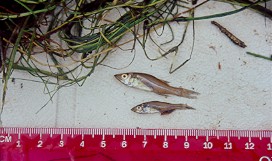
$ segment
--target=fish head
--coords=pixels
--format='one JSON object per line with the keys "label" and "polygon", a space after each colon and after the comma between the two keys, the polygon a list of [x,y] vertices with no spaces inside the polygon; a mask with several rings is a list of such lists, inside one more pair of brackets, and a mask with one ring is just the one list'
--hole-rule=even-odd
{"label": "fish head", "polygon": [[138,105],[132,108],[131,110],[136,113],[143,114],[145,114],[146,113],[144,104],[139,104],[141,105]]}
{"label": "fish head", "polygon": [[132,79],[132,74],[128,73],[120,73],[122,74],[118,74],[114,75],[116,79],[123,83],[124,84],[130,86],[132,85],[131,81],[132,81],[131,77]]}

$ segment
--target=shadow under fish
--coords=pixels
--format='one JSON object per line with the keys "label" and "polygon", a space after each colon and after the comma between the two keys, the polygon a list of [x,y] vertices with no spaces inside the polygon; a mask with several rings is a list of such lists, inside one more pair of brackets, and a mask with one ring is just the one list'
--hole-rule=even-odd
{"label": "shadow under fish", "polygon": [[172,104],[164,102],[154,101],[150,101],[152,102],[146,102],[136,106],[131,109],[133,112],[141,114],[146,114],[161,113],[161,115],[164,115],[169,114],[176,110],[188,110],[186,109],[196,110],[193,107],[189,106],[186,104]]}
{"label": "shadow under fish", "polygon": [[117,80],[130,87],[132,87],[147,91],[150,91],[156,93],[160,95],[165,95],[163,96],[170,95],[174,95],[178,96],[192,99],[196,99],[197,97],[195,96],[200,94],[199,93],[194,91],[182,88],[175,87],[171,86],[168,84],[169,82],[159,79],[151,75],[143,73],[120,73],[122,74],[118,74],[114,75]]}

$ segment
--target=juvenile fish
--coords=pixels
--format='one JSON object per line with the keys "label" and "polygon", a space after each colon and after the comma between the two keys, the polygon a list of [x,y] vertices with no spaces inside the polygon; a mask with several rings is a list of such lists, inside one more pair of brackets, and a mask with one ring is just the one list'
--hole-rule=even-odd
{"label": "juvenile fish", "polygon": [[173,87],[167,84],[169,83],[166,81],[161,80],[151,75],[143,73],[120,73],[122,74],[118,74],[114,75],[116,79],[117,79],[124,84],[128,86],[140,89],[147,91],[150,91],[156,93],[160,95],[174,95],[182,97],[193,99],[197,98],[197,97],[193,95],[197,95],[200,93],[194,91],[182,88]]}
{"label": "juvenile fish", "polygon": [[164,102],[154,101],[150,101],[152,102],[146,102],[136,106],[131,109],[134,112],[141,114],[146,114],[161,113],[161,115],[164,115],[169,114],[176,110],[184,110],[189,109],[196,110],[193,107],[189,106],[186,104],[172,104]]}

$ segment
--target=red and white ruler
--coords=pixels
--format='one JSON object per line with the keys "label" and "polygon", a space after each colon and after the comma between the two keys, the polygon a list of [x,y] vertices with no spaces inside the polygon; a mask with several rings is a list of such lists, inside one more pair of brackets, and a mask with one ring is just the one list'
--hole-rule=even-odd
{"label": "red and white ruler", "polygon": [[109,161],[135,161],[153,161],[174,161],[178,160],[183,161],[199,161],[203,160],[218,161],[272,161],[272,130],[263,130],[259,131],[247,130],[208,130],[186,129],[125,129],[103,128],[0,128],[0,161],[55,161],[90,161],[94,160]]}

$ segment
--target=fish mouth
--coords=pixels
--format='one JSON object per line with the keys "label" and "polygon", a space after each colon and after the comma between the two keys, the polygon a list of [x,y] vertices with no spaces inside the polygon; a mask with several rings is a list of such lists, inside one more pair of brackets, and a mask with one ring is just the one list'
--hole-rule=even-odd
{"label": "fish mouth", "polygon": [[117,80],[121,81],[121,74],[115,74],[114,76]]}
{"label": "fish mouth", "polygon": [[131,112],[132,111],[137,113],[136,110],[137,112],[136,107],[132,107],[134,108],[131,108]]}

